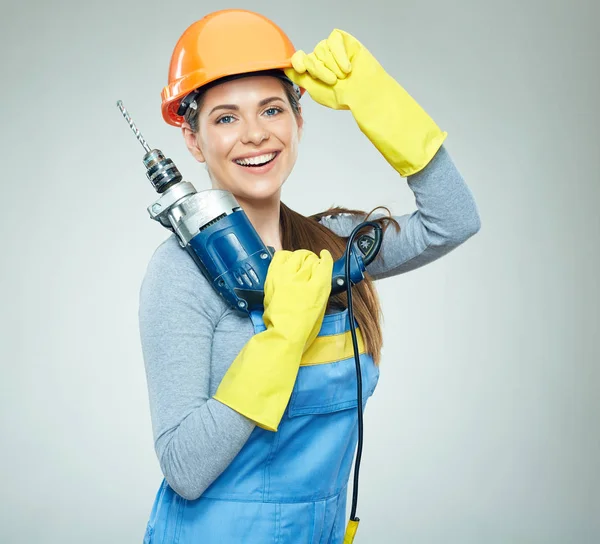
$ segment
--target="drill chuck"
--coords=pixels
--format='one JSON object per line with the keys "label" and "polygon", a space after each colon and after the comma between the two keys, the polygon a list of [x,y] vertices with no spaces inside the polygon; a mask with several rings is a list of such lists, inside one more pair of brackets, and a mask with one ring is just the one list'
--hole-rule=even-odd
{"label": "drill chuck", "polygon": [[159,194],[163,193],[168,189],[183,179],[181,174],[171,159],[165,157],[159,149],[154,149],[144,155],[143,162],[147,169],[146,174],[152,185]]}

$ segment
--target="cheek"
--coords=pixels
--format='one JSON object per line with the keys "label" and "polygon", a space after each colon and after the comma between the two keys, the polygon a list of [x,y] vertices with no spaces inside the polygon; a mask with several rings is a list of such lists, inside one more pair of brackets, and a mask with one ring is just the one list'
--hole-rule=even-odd
{"label": "cheek", "polygon": [[299,138],[298,128],[296,124],[292,122],[287,122],[279,127],[276,134],[279,140],[283,142],[289,150],[296,149],[298,144]]}
{"label": "cheek", "polygon": [[287,144],[289,149],[290,155],[295,159],[296,155],[297,156],[299,140],[299,134],[297,128],[293,127],[289,132],[287,136]]}
{"label": "cheek", "polygon": [[214,126],[209,126],[202,131],[201,138],[202,141],[201,146],[205,151],[205,155],[207,162],[212,162],[214,163],[225,160],[229,160],[228,157],[238,138],[236,132],[230,128]]}

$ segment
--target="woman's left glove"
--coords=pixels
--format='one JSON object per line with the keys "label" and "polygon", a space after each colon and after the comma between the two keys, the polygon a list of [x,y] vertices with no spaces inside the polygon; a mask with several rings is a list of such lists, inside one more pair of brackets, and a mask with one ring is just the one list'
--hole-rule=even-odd
{"label": "woman's left glove", "polygon": [[372,55],[356,38],[341,30],[336,29],[309,54],[299,50],[291,57],[293,68],[286,69],[285,73],[293,82],[306,89],[316,102],[334,109],[349,109],[363,132],[396,170],[404,177],[414,174],[426,166],[445,140],[447,133],[442,131],[409,94],[386,72]]}
{"label": "woman's left glove", "polygon": [[329,251],[324,249],[319,256],[308,250],[287,251],[283,250],[276,252],[269,267],[265,283],[265,291],[263,320],[267,330],[252,336],[229,367],[215,393],[214,398],[252,420],[264,430],[276,431],[291,396],[302,358],[317,336],[322,324],[331,290],[333,259]]}

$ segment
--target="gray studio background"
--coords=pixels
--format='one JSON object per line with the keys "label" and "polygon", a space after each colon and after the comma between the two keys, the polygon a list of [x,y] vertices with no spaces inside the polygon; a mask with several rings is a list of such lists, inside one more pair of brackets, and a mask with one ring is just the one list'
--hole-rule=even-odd
{"label": "gray studio background", "polygon": [[[189,156],[178,130],[165,124],[160,115],[160,96],[174,44],[187,26],[212,10],[240,6],[262,12],[280,25],[298,47],[309,51],[336,26],[356,35],[449,134],[446,145],[475,195],[482,218],[482,231],[455,252],[420,270],[378,283],[385,314],[385,347],[379,386],[365,413],[365,444],[361,474],[357,544],[600,543],[600,478],[598,281],[600,229],[599,201],[598,101],[600,37],[597,28],[600,9],[597,1],[382,1],[331,3],[309,0],[298,3],[255,1],[229,5],[214,1],[3,2],[0,11],[0,142],[3,153],[1,302],[0,543],[140,543],[161,474],[155,454],[137,324],[138,291],[149,258],[168,233],[147,216],[146,207],[156,199],[141,162],[143,152],[114,103],[121,98],[151,145],[164,151],[199,190],[209,187],[204,169]],[[297,165],[283,192],[283,201],[306,215],[336,204],[368,209],[384,203],[397,215],[414,211],[413,194],[356,127],[350,113],[329,110],[303,98],[306,127]]]}

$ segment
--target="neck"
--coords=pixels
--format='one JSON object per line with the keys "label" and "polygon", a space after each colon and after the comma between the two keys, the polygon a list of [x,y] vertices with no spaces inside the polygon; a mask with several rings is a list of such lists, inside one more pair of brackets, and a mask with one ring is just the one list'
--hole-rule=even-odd
{"label": "neck", "polygon": [[265,245],[274,247],[276,251],[281,250],[282,248],[280,228],[280,191],[270,199],[257,201],[255,200],[247,200],[237,197],[236,198],[263,242]]}

